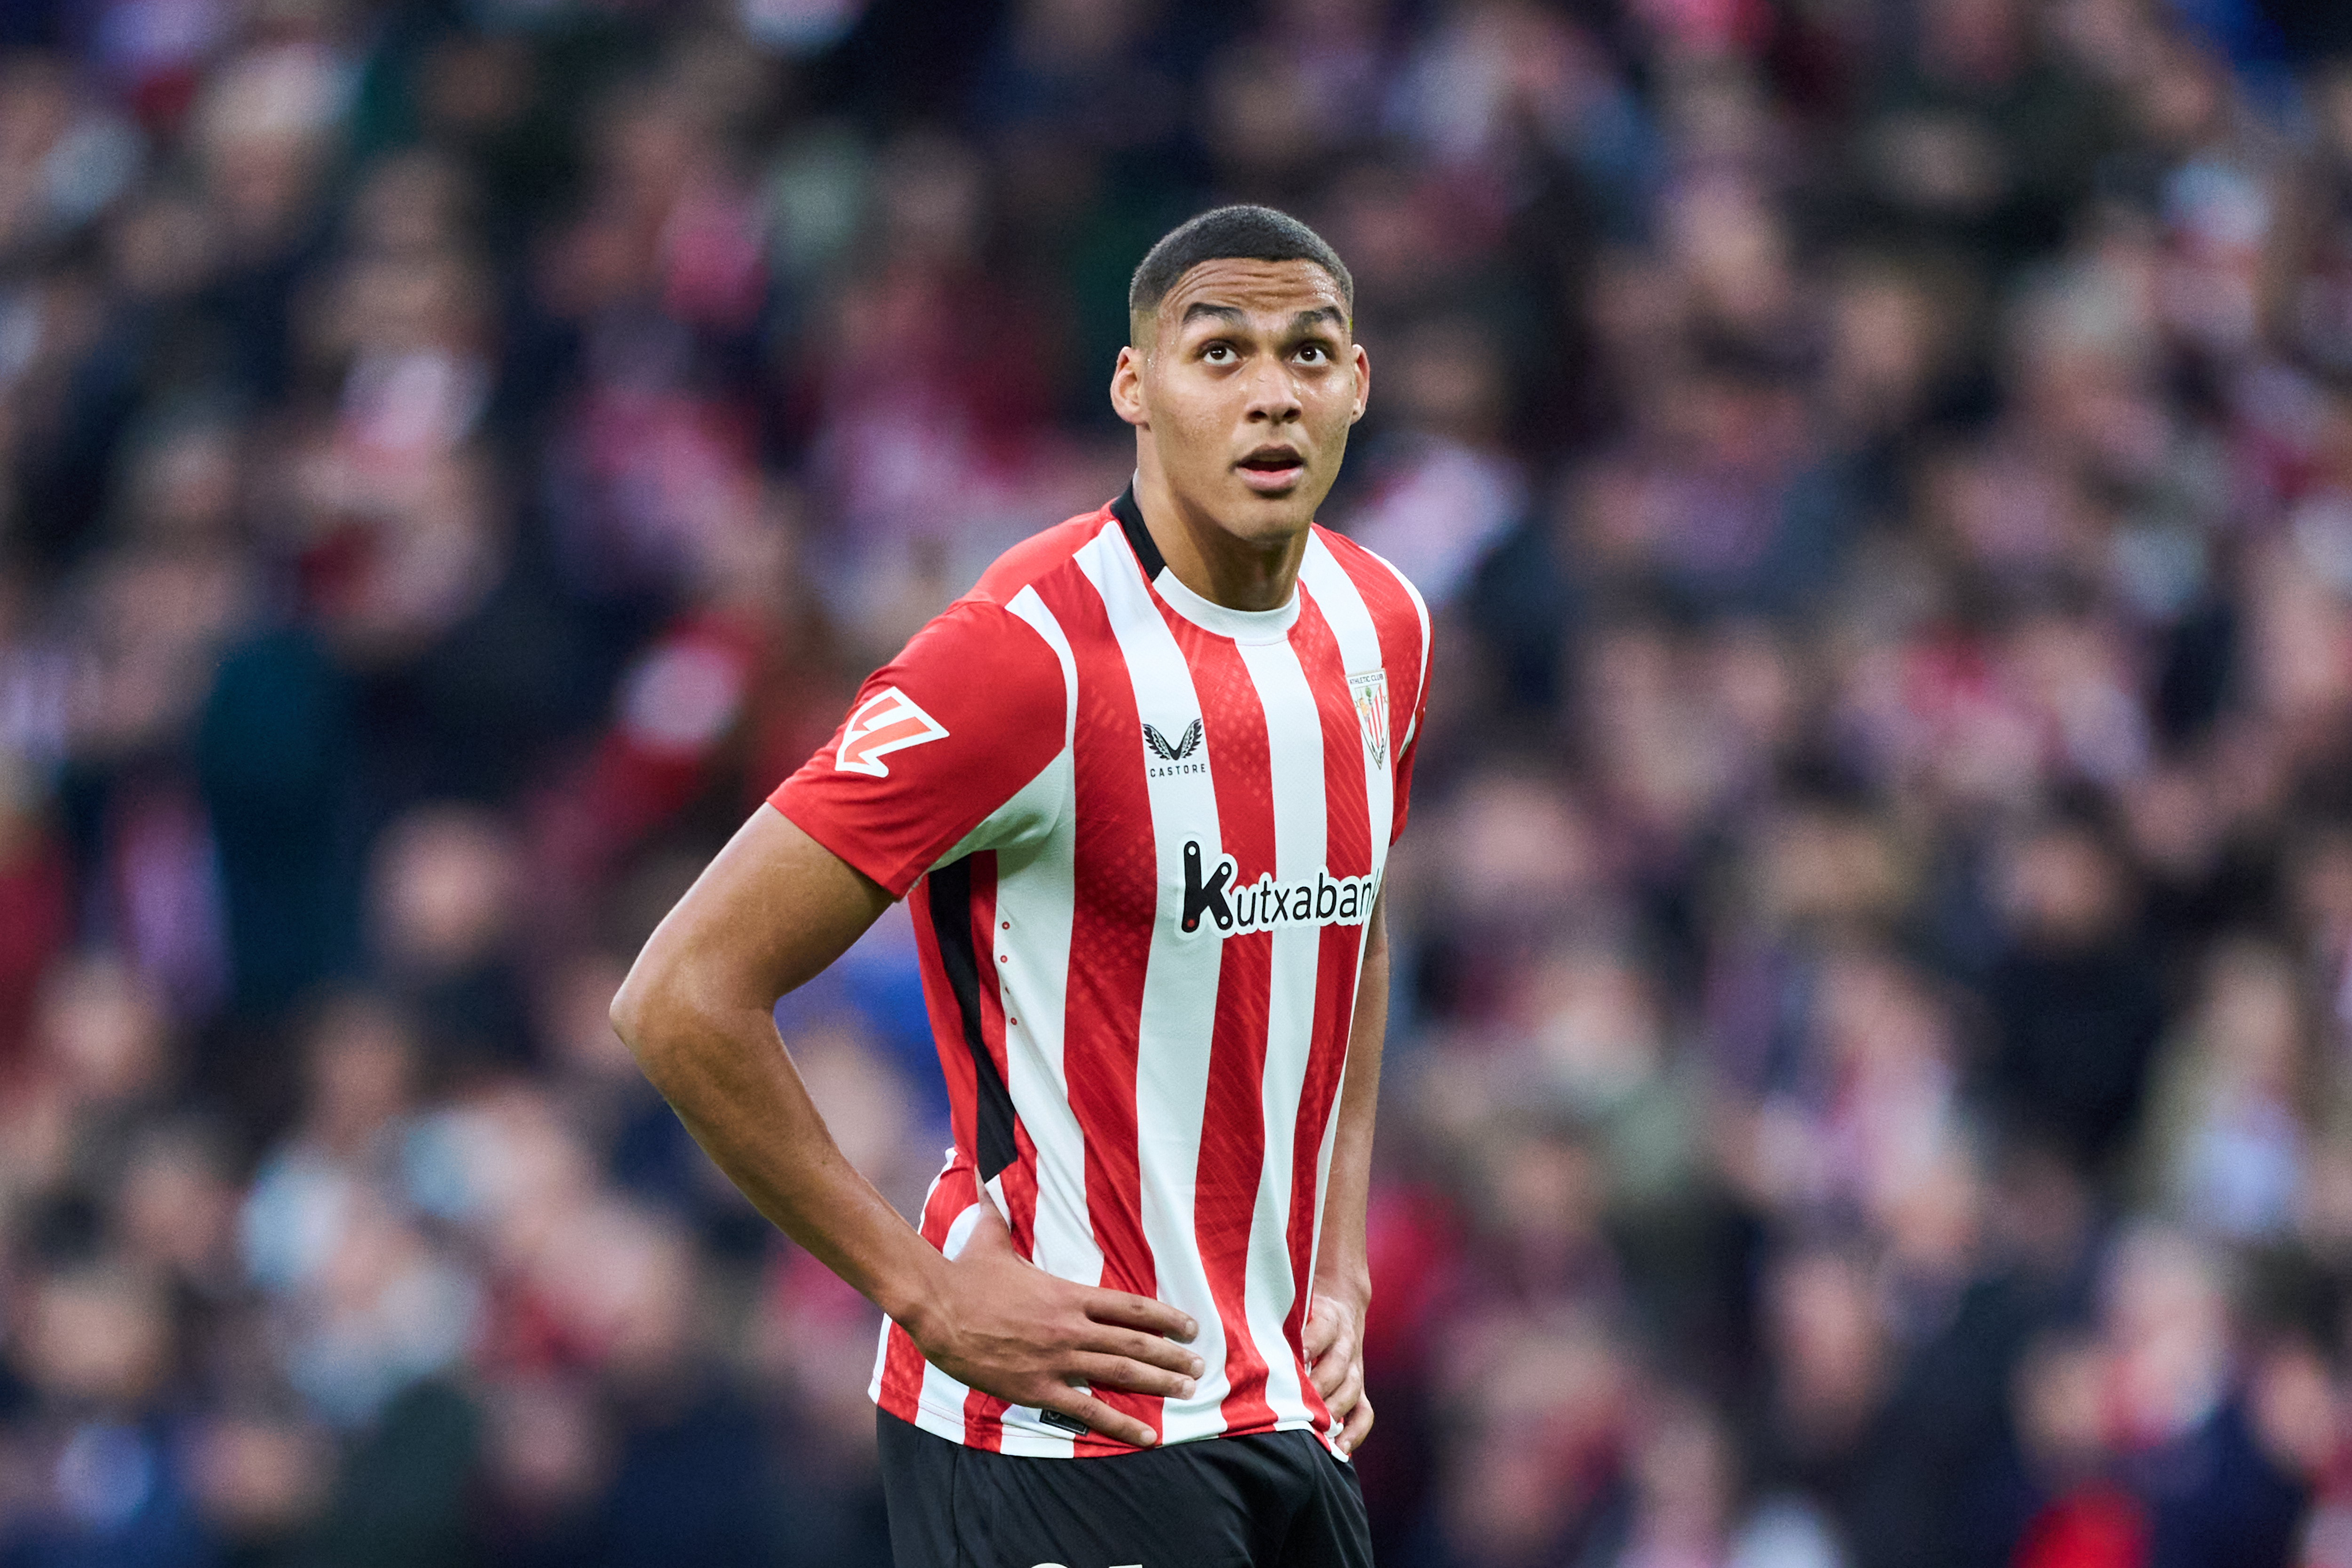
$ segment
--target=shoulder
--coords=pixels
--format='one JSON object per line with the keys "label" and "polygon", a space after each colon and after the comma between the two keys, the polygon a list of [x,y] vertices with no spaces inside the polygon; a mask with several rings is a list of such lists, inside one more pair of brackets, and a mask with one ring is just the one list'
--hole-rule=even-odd
{"label": "shoulder", "polygon": [[1070,565],[1074,557],[1112,521],[1108,503],[1093,510],[1069,519],[1027,538],[1003,552],[983,573],[967,597],[1008,606],[1023,589]]}
{"label": "shoulder", "polygon": [[1047,635],[1054,618],[1024,593],[1064,570],[1076,571],[1073,556],[1098,533],[1109,516],[1107,507],[1068,520],[1017,543],[991,564],[974,586],[919,631],[884,673],[905,673],[930,685],[943,681],[961,689],[984,687],[997,707],[1060,711],[1069,697],[1066,648]]}
{"label": "shoulder", "polygon": [[1313,525],[1311,539],[1325,551],[1346,575],[1379,630],[1384,646],[1415,649],[1417,665],[1425,665],[1431,628],[1430,616],[1423,596],[1405,574],[1386,559],[1343,534],[1319,524]]}
{"label": "shoulder", "polygon": [[872,679],[913,691],[919,689],[950,694],[965,702],[984,701],[991,709],[1044,715],[1061,711],[1068,697],[1061,657],[1038,628],[1014,607],[971,593],[954,602],[913,635],[898,656]]}

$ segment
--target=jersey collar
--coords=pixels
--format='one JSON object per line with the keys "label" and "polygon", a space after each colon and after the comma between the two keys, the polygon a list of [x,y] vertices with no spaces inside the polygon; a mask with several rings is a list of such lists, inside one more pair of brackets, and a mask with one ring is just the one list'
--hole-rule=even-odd
{"label": "jersey collar", "polygon": [[1174,612],[1205,630],[1249,645],[1271,643],[1284,639],[1297,620],[1301,595],[1296,583],[1288,602],[1274,610],[1242,611],[1209,601],[1184,585],[1167,566],[1163,555],[1146,527],[1130,484],[1110,505],[1148,584]]}

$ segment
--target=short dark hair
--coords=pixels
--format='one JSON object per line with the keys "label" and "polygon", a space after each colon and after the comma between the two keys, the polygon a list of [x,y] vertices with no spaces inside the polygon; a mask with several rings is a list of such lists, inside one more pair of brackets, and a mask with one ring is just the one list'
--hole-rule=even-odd
{"label": "short dark hair", "polygon": [[1321,268],[1334,280],[1352,320],[1354,297],[1352,277],[1333,248],[1306,224],[1279,211],[1260,205],[1233,205],[1202,213],[1164,236],[1138,266],[1130,283],[1129,307],[1131,319],[1154,312],[1167,293],[1187,271],[1206,260],[1244,258],[1272,262],[1303,260]]}

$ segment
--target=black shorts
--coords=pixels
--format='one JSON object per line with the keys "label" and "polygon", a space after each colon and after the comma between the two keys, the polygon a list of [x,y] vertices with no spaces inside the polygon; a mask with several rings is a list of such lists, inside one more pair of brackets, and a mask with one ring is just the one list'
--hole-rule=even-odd
{"label": "black shorts", "polygon": [[1082,1458],[1023,1458],[971,1448],[930,1434],[886,1412],[878,1412],[882,1476],[897,1568],[1368,1568],[1373,1562],[1359,1478],[1304,1430],[1193,1441],[1123,1455]]}

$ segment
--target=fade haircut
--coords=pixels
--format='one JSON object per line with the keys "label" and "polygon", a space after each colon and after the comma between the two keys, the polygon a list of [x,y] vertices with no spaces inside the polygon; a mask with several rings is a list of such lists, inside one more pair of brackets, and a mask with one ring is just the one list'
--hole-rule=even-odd
{"label": "fade haircut", "polygon": [[1193,267],[1210,260],[1237,258],[1274,262],[1305,260],[1323,269],[1337,286],[1352,325],[1353,287],[1351,275],[1332,247],[1308,226],[1279,211],[1260,205],[1233,205],[1202,213],[1163,237],[1138,266],[1130,283],[1129,307],[1132,331],[1154,313],[1171,289]]}

